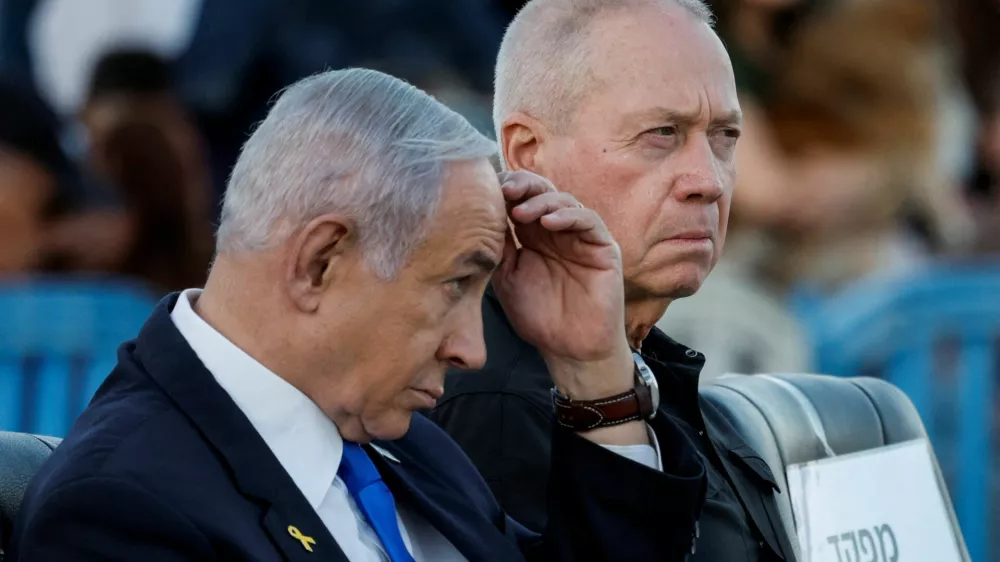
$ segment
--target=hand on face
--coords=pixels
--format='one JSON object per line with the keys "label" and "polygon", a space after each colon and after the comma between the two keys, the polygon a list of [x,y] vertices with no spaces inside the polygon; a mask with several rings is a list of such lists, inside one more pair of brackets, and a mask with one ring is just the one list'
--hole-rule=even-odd
{"label": "hand on face", "polygon": [[510,218],[520,248],[516,247],[512,234],[508,233],[502,263],[493,277],[493,286],[509,319],[520,336],[539,350],[558,387],[572,396],[602,398],[632,387],[631,357],[624,330],[624,293],[620,250],[597,213],[585,208],[567,193],[557,192],[549,181],[526,170],[501,174],[500,179]]}

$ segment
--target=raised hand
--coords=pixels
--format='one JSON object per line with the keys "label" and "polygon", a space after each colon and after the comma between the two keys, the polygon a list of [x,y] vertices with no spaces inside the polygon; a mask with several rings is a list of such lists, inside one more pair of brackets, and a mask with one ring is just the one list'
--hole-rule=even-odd
{"label": "raised hand", "polygon": [[594,211],[585,208],[569,194],[557,191],[546,179],[525,170],[501,174],[500,179],[513,232],[508,234],[502,262],[493,279],[493,286],[517,334],[540,351],[557,386],[573,399],[597,399],[623,392],[634,385],[632,363],[624,328],[624,293],[620,250],[601,219]]}

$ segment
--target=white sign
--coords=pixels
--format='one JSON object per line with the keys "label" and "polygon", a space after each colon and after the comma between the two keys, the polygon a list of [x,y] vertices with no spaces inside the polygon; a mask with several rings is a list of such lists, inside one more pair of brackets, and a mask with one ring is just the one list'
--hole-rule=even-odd
{"label": "white sign", "polygon": [[796,528],[804,562],[965,562],[937,481],[931,449],[925,440],[916,440],[891,446],[790,466],[787,470],[788,489],[796,522]]}

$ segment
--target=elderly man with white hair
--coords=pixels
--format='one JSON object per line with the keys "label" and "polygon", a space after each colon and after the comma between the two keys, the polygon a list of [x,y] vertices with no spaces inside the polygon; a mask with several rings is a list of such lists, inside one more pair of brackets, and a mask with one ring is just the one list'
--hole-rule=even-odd
{"label": "elderly man with white hair", "polygon": [[9,562],[237,560],[277,561],[683,560],[689,551],[705,489],[704,470],[679,426],[669,419],[633,419],[587,434],[554,427],[549,529],[535,535],[505,515],[470,461],[444,432],[414,410],[434,407],[448,367],[479,368],[486,362],[480,303],[489,280],[503,290],[510,321],[544,356],[562,392],[587,400],[619,399],[649,404],[649,388],[634,381],[632,360],[623,325],[621,253],[597,214],[529,172],[503,174],[501,185],[489,161],[495,146],[458,115],[410,85],[375,71],[352,69],[313,76],[287,89],[246,144],[231,177],[218,235],[218,254],[204,290],[192,289],[164,298],[134,341],[123,344],[117,365],[69,434],[31,483],[16,524]]}
{"label": "elderly man with white hair", "polygon": [[[777,484],[768,466],[715,406],[698,396],[698,380],[705,356],[672,340],[654,327],[672,301],[697,292],[722,252],[734,182],[736,144],[741,131],[741,113],[729,56],[712,28],[711,14],[702,0],[530,0],[508,28],[497,62],[494,119],[505,168],[536,172],[599,213],[621,248],[625,286],[623,322],[641,374],[648,367],[659,388],[658,416],[677,421],[699,451],[708,475],[708,490],[693,561],[720,562],[793,560],[796,554],[783,525],[776,500]],[[602,430],[622,419],[608,405],[565,393],[543,350],[522,335],[507,303],[507,288],[497,283],[483,301],[483,315],[489,362],[478,372],[449,373],[445,396],[430,415],[464,448],[492,488],[504,510],[536,531],[558,516],[545,501],[557,473],[549,458],[556,446],[549,429],[554,421],[575,431]],[[589,328],[583,324],[568,327],[567,338],[582,338]],[[567,416],[568,407],[590,407],[591,416]],[[674,498],[650,496],[650,502],[671,502]]]}

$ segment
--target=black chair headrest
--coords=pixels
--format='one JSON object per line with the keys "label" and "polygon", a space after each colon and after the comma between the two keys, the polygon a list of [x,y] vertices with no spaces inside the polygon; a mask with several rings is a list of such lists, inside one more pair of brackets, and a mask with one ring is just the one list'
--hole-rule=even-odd
{"label": "black chair headrest", "polygon": [[0,562],[11,536],[12,526],[28,484],[32,477],[46,460],[61,440],[56,438],[0,431]]}

